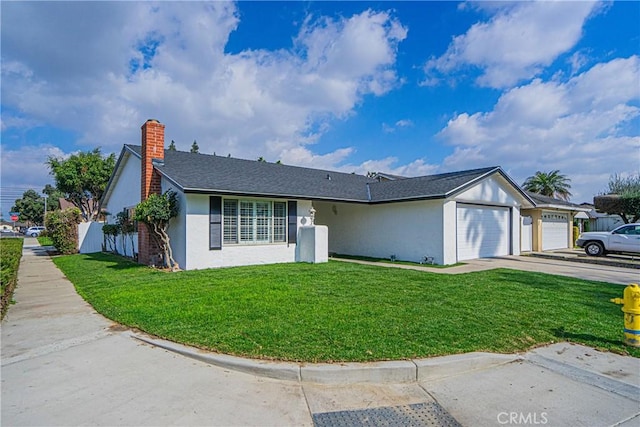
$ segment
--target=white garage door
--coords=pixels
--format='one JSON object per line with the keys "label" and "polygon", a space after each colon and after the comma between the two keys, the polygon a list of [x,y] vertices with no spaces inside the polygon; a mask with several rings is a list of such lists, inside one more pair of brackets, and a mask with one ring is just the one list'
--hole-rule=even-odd
{"label": "white garage door", "polygon": [[568,237],[569,231],[568,214],[549,212],[543,212],[542,217],[542,249],[544,250],[563,249],[568,248]]}
{"label": "white garage door", "polygon": [[509,208],[499,207],[490,207],[458,204],[457,209],[457,255],[459,261],[487,257],[509,255],[510,228]]}

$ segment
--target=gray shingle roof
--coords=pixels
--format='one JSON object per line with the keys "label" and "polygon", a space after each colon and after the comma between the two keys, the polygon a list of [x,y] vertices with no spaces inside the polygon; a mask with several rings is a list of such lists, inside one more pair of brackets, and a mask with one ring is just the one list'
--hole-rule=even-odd
{"label": "gray shingle roof", "polygon": [[[233,158],[202,154],[165,150],[164,163],[154,165],[159,172],[185,192],[202,192],[225,193],[240,195],[257,195],[288,198],[317,199],[371,203],[382,203],[398,201],[448,197],[453,193],[494,172],[499,172],[508,179],[499,167],[493,167],[390,181],[384,180],[380,182],[375,179],[360,175]],[[140,157],[142,147],[134,145],[124,146]]]}
{"label": "gray shingle roof", "polygon": [[379,202],[423,198],[443,198],[448,196],[454,191],[463,187],[492,172],[500,170],[498,167],[485,168],[411,178],[406,178],[393,181],[383,181],[370,184],[371,200],[374,202]]}
{"label": "gray shingle roof", "polygon": [[528,191],[526,191],[528,196],[535,201],[536,205],[551,205],[564,206],[574,208],[583,208],[582,206],[569,202],[551,197]]}
{"label": "gray shingle roof", "polygon": [[[156,169],[186,192],[216,192],[246,195],[258,195],[312,199],[324,199],[367,202],[368,198],[366,184],[375,180],[361,175],[351,174],[271,163],[202,154],[165,150],[164,165],[155,165]],[[127,146],[140,156],[141,146]]]}

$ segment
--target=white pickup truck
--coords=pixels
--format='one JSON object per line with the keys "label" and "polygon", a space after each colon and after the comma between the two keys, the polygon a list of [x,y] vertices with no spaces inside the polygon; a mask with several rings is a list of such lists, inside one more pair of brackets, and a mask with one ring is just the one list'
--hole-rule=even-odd
{"label": "white pickup truck", "polygon": [[611,252],[617,252],[640,253],[640,223],[634,223],[620,226],[609,232],[587,232],[580,234],[576,242],[577,246],[585,249],[586,254],[592,256],[601,256]]}

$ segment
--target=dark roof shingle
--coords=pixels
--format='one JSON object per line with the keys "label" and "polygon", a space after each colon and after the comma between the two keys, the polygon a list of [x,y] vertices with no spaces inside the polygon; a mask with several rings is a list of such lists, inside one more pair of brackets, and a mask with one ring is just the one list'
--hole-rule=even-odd
{"label": "dark roof shingle", "polygon": [[[238,194],[319,199],[332,199],[364,202],[368,201],[366,183],[375,182],[373,179],[360,175],[263,162],[202,154],[165,150],[164,165],[154,165],[159,171],[183,190],[189,192],[217,192]],[[140,156],[141,146],[127,146]]]}
{"label": "dark roof shingle", "polygon": [[370,184],[371,200],[377,202],[423,198],[442,198],[446,197],[453,191],[464,186],[493,171],[500,170],[496,167],[485,168],[418,177],[401,179],[393,181],[383,181]]}
{"label": "dark roof shingle", "polygon": [[[502,173],[500,167],[493,167],[419,177],[380,181],[361,175],[263,162],[211,155],[165,150],[164,163],[153,165],[159,172],[185,192],[210,192],[240,195],[257,195],[287,198],[318,199],[370,203],[381,203],[398,201],[448,197],[454,192],[494,172]],[[125,145],[127,149],[141,157],[141,147],[136,145]]]}

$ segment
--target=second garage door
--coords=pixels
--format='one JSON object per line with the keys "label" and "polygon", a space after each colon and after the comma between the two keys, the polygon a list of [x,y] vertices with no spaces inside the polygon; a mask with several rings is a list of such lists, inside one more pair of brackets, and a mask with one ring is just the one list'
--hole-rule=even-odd
{"label": "second garage door", "polygon": [[568,215],[563,213],[543,212],[542,217],[542,249],[544,250],[563,249],[568,248],[568,240],[569,228]]}
{"label": "second garage door", "polygon": [[509,254],[510,230],[510,213],[509,208],[501,207],[458,204],[457,209],[457,255],[458,261],[488,257],[504,256]]}

